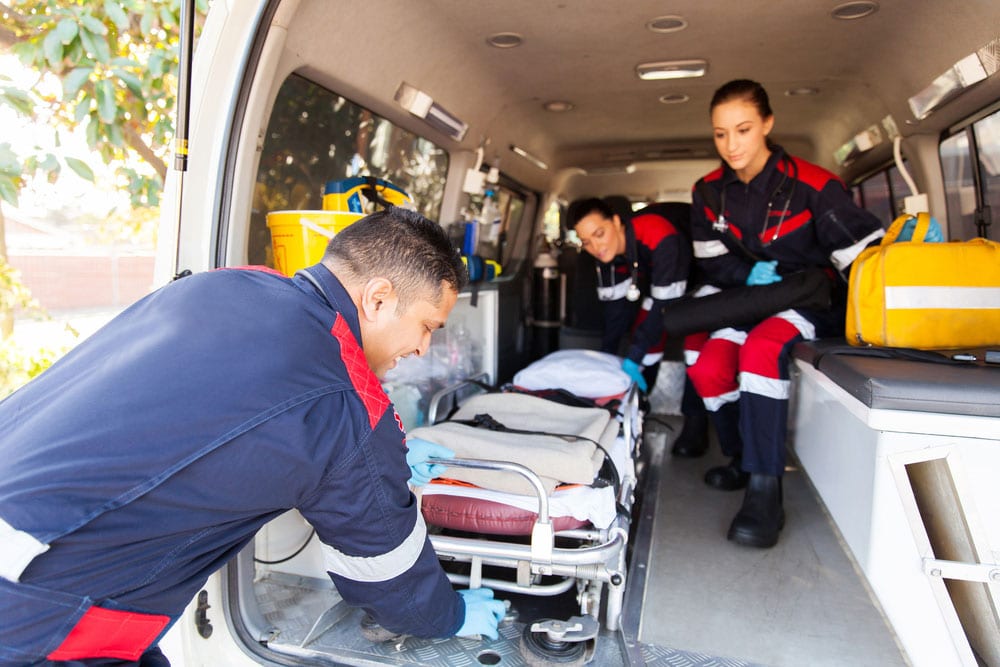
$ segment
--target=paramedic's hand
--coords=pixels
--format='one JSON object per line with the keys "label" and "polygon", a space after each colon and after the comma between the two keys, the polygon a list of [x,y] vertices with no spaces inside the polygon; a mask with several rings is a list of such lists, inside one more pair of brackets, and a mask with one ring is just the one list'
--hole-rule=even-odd
{"label": "paramedic's hand", "polygon": [[456,633],[457,636],[465,636],[482,635],[494,640],[498,638],[498,624],[506,614],[506,607],[503,601],[494,599],[493,589],[485,588],[476,589],[465,589],[457,591],[463,599],[465,606],[465,619],[462,625]]}
{"label": "paramedic's hand", "polygon": [[647,392],[647,384],[645,379],[642,374],[642,369],[640,365],[629,359],[624,359],[622,366],[623,371],[634,381],[643,392]]}
{"label": "paramedic's hand", "polygon": [[429,457],[444,458],[454,458],[454,452],[446,447],[418,438],[407,438],[406,443],[407,448],[406,461],[411,470],[410,485],[421,486],[427,484],[430,480],[443,474],[448,468],[444,465],[435,463],[433,464],[428,461]]}
{"label": "paramedic's hand", "polygon": [[[943,242],[943,235],[941,227],[935,218],[931,217],[924,241],[930,243]],[[906,242],[911,241],[915,228],[917,220],[915,217],[910,217],[904,224],[902,229],[895,242]]]}
{"label": "paramedic's hand", "polygon": [[777,261],[776,261],[760,261],[755,264],[752,269],[746,280],[746,284],[751,286],[760,285],[765,285],[781,281],[782,277],[776,273]]}

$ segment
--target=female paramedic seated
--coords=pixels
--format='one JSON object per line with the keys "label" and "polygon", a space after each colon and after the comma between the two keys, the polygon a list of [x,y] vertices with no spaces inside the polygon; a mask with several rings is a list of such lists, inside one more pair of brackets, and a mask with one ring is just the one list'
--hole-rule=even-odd
{"label": "female paramedic seated", "polygon": [[[693,191],[692,232],[695,261],[705,281],[720,288],[742,285],[761,285],[781,281],[782,275],[809,267],[823,267],[835,283],[830,310],[784,310],[750,327],[724,327],[712,332],[687,371],[716,428],[723,453],[732,458],[727,465],[709,469],[704,480],[709,486],[727,491],[746,487],[744,500],[728,531],[728,539],[744,545],[766,548],[775,545],[784,523],[780,480],[785,467],[786,424],[790,387],[788,363],[790,349],[797,341],[843,336],[847,280],[851,263],[864,248],[879,241],[884,234],[880,221],[854,203],[843,183],[827,170],[790,155],[767,139],[775,121],[765,89],[753,80],[733,80],[716,90],[710,108],[715,146],[724,164],[698,181]],[[932,233],[940,240],[940,228],[934,223]],[[745,250],[762,260],[749,260]],[[912,226],[901,237],[912,237]]]}
{"label": "female paramedic seated", "polygon": [[[584,249],[597,260],[597,293],[604,306],[604,327],[601,350],[618,355],[622,342],[631,330],[631,338],[622,367],[643,391],[652,389],[663,353],[665,335],[663,319],[659,314],[662,304],[685,294],[691,262],[690,240],[680,230],[681,221],[670,221],[663,212],[631,212],[631,204],[623,197],[609,197],[604,199],[591,198],[574,201],[567,210],[567,226],[575,231]],[[702,455],[707,447],[707,417],[693,387],[686,383],[682,404],[685,426],[672,447],[676,456],[693,457]]]}
{"label": "female paramedic seated", "polygon": [[156,643],[212,573],[240,551],[264,523],[296,507],[317,531],[328,572],[347,603],[368,609],[381,625],[396,632],[428,637],[483,634],[495,638],[505,607],[488,589],[454,592],[431,546],[408,480],[423,481],[439,472],[428,456],[448,457],[452,452],[413,442],[408,452],[399,419],[378,381],[402,356],[425,353],[433,330],[443,326],[468,275],[441,227],[413,212],[392,208],[357,221],[332,239],[321,262],[289,278],[263,267],[209,271],[176,280],[136,303],[0,405],[0,665],[50,664],[167,666]]}

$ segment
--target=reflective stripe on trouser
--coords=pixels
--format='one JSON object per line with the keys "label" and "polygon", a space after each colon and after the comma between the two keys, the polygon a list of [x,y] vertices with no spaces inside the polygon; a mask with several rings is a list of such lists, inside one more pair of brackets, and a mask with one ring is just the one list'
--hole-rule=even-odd
{"label": "reflective stripe on trouser", "polygon": [[[742,449],[743,467],[746,471],[780,476],[784,470],[787,429],[788,399],[790,384],[788,373],[789,351],[796,341],[815,338],[815,326],[796,311],[784,311],[761,322],[746,333],[731,328],[714,332],[702,348],[697,362],[688,369],[689,376],[713,419],[724,453],[731,456]],[[738,411],[738,440],[730,435]],[[736,401],[740,402],[738,410],[727,407]]]}
{"label": "reflective stripe on trouser", "polygon": [[742,468],[747,472],[781,476],[785,466],[789,391],[790,393],[789,358],[791,348],[797,341],[815,337],[815,327],[794,311],[785,311],[763,321],[751,330],[740,352],[740,431],[743,442]]}

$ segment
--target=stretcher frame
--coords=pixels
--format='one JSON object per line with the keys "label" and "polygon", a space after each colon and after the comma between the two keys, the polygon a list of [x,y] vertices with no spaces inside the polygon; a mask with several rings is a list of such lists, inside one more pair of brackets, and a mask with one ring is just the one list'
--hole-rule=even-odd
{"label": "stretcher frame", "polygon": [[[607,529],[587,528],[555,531],[549,512],[549,499],[539,476],[523,465],[506,461],[464,458],[460,459],[440,459],[440,463],[448,466],[504,472],[521,475],[532,485],[538,502],[537,513],[528,545],[493,540],[488,537],[474,538],[430,534],[431,543],[440,560],[470,564],[470,575],[447,573],[452,583],[473,588],[485,586],[495,590],[542,596],[559,595],[577,585],[580,614],[597,618],[600,614],[604,586],[608,591],[604,611],[605,628],[612,631],[620,630],[622,608],[627,579],[627,548],[637,481],[634,471],[623,471],[616,500],[621,509]],[[633,463],[639,459],[642,427],[638,389],[633,383],[625,393],[618,410],[622,434]],[[432,399],[429,414],[437,416],[439,403],[465,387],[468,383],[460,383],[436,393]],[[515,581],[484,577],[482,570],[485,565],[515,570]],[[555,547],[555,537],[575,539],[585,546],[577,548]],[[543,585],[538,580],[545,575],[562,577],[562,581]]]}

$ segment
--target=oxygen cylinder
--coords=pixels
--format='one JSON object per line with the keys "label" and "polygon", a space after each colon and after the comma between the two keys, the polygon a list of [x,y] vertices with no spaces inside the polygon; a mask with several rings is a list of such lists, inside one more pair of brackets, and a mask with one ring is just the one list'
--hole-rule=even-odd
{"label": "oxygen cylinder", "polygon": [[532,307],[534,334],[534,353],[537,358],[557,349],[563,305],[563,291],[561,275],[556,258],[550,252],[541,252],[537,256],[533,265],[533,284]]}

